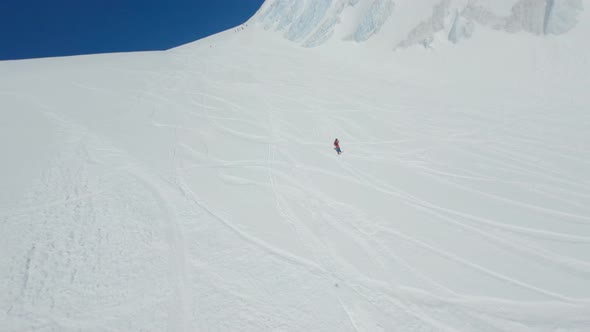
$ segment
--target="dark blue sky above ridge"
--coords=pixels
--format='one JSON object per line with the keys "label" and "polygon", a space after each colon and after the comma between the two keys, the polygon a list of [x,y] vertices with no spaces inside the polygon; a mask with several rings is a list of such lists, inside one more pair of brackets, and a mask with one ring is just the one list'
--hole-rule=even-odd
{"label": "dark blue sky above ridge", "polygon": [[265,0],[89,0],[1,0],[0,5],[0,60],[19,59],[99,53],[153,50],[164,50],[206,37],[241,24],[251,17],[260,7]]}

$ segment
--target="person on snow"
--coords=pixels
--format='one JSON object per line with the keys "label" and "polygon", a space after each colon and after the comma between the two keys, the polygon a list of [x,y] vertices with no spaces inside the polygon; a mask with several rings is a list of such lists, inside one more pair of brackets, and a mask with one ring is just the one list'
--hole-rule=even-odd
{"label": "person on snow", "polygon": [[334,144],[335,148],[334,148],[338,154],[339,156],[342,152],[339,145],[339,140],[336,138],[333,144]]}

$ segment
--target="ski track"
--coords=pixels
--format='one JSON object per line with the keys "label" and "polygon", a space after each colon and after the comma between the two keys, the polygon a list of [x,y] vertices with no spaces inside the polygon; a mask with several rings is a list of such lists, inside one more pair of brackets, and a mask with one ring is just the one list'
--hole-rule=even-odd
{"label": "ski track", "polygon": [[431,246],[406,235],[397,231],[393,231],[390,229],[380,229],[381,232],[389,233],[395,236],[411,242],[419,246],[426,248],[434,253],[456,261],[482,272],[492,276],[496,278],[516,284],[519,286],[536,291],[537,292],[554,297],[561,300],[569,301],[573,301],[572,299],[560,296],[560,295],[545,291],[529,285],[498,274],[471,262],[462,259],[443,250]]}

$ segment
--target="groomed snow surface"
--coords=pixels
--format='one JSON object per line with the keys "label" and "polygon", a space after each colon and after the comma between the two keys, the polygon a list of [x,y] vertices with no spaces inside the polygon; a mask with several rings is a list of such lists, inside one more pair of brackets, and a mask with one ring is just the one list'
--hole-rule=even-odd
{"label": "groomed snow surface", "polygon": [[[394,52],[375,51],[352,43],[306,49],[252,23],[238,32],[233,30],[166,52],[102,55],[0,63],[0,331],[589,331],[590,323],[590,98],[588,92],[589,62],[586,23],[565,35],[540,37],[527,33],[508,34],[480,29],[478,38],[455,45],[446,42],[434,50],[417,46]],[[337,156],[331,145],[339,137],[344,154]]]}

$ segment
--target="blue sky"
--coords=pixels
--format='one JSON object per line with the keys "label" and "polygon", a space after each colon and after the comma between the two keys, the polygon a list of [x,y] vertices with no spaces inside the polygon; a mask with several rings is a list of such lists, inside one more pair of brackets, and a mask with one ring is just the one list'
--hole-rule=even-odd
{"label": "blue sky", "polygon": [[241,24],[251,17],[262,4],[264,0],[75,0],[1,0],[0,13],[0,60],[99,53],[166,49],[196,40]]}

